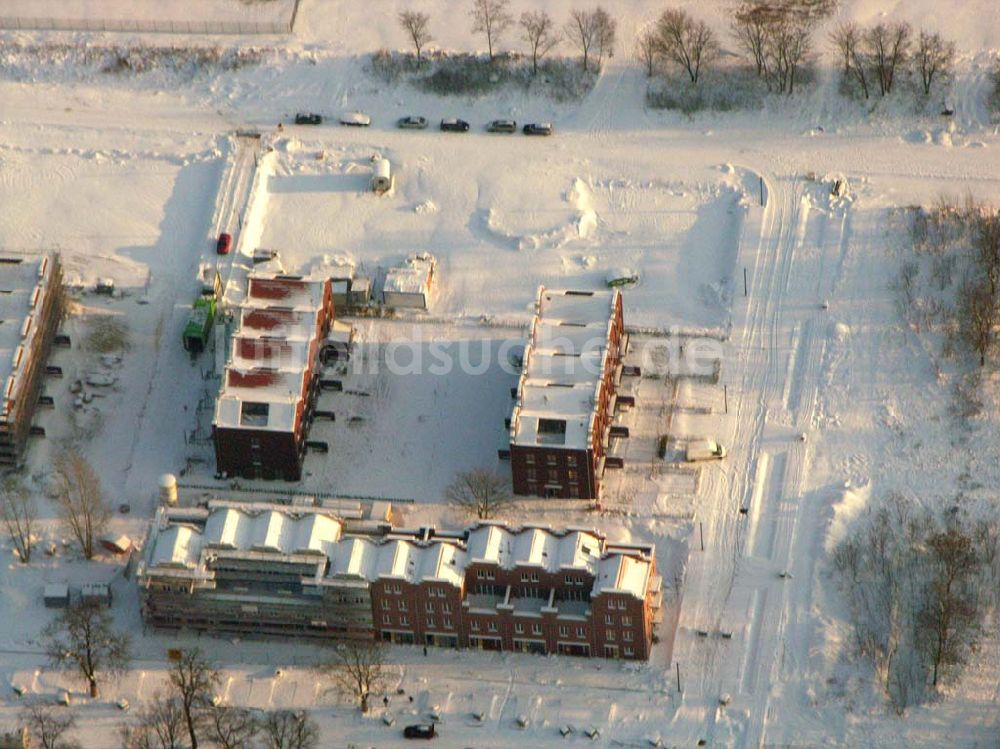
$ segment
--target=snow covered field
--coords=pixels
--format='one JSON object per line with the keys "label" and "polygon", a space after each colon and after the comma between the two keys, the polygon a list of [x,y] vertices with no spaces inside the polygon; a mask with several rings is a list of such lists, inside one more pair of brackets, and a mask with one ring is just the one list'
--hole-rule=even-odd
{"label": "snow covered field", "polygon": [[[214,385],[207,356],[193,363],[178,341],[200,261],[215,261],[213,238],[223,228],[238,231],[257,152],[233,131],[257,127],[275,150],[264,162],[237,249],[277,248],[288,270],[309,270],[327,257],[348,257],[367,270],[389,267],[415,251],[431,251],[440,263],[440,284],[428,314],[417,320],[357,320],[362,350],[401,340],[495,342],[515,337],[528,320],[536,286],[597,288],[614,266],[636,268],[641,282],[624,293],[625,321],[654,337],[673,332],[723,339],[719,384],[642,380],[628,472],[610,483],[606,514],[527,503],[520,519],[603,527],[610,537],[656,543],[661,571],[687,560],[678,635],[643,666],[553,658],[393,648],[392,672],[415,702],[395,705],[396,729],[359,716],[306,670],[313,653],[294,645],[200,640],[228,666],[230,704],[310,708],[332,745],[403,746],[398,727],[437,704],[444,714],[440,747],[560,746],[559,725],[600,726],[599,746],[637,745],[660,736],[665,746],[757,746],[989,747],[1000,734],[1000,644],[995,621],[961,682],[898,719],[848,656],[848,623],[825,552],[830,534],[866,501],[895,489],[937,508],[963,491],[996,507],[997,389],[989,378],[984,415],[965,423],[951,412],[952,384],[923,340],[901,326],[893,290],[903,252],[893,209],[967,191],[1000,204],[1000,138],[984,103],[1000,38],[988,0],[948,8],[926,0],[905,3],[844,0],[837,17],[869,21],[883,13],[938,28],[961,45],[956,79],[945,97],[957,111],[952,122],[886,106],[867,114],[838,95],[831,71],[792,101],[768,102],[761,111],[684,116],[645,110],[643,74],[621,49],[585,101],[568,105],[508,92],[480,99],[447,99],[376,81],[363,72],[363,55],[380,47],[405,47],[392,18],[403,2],[378,4],[385,23],[370,23],[373,8],[344,0],[303,0],[294,38],[259,67],[209,72],[189,80],[100,75],[63,81],[60,70],[0,83],[0,249],[60,251],[69,281],[90,288],[99,277],[114,277],[121,298],[75,293],[79,313],[65,324],[75,346],[54,356],[68,375],[45,386],[57,406],[38,417],[48,434],[30,450],[28,472],[39,489],[58,441],[74,441],[99,470],[108,496],[132,507],[114,526],[140,539],[153,509],[156,477],[167,470],[210,481],[213,469],[205,439]],[[482,375],[365,375],[347,408],[359,420],[316,425],[331,454],[308,457],[304,485],[309,491],[415,499],[402,510],[407,524],[460,522],[440,499],[455,470],[495,464],[499,432],[509,411],[510,375],[493,365]],[[33,692],[55,696],[66,677],[44,669],[35,639],[50,615],[40,602],[45,581],[113,578],[116,562],[82,563],[67,550],[23,568],[11,561],[0,574],[0,683],[31,683]],[[111,746],[122,695],[136,704],[162,681],[166,648],[193,640],[141,633],[134,590],[118,577],[114,615],[136,635],[137,670],[95,704],[77,700],[85,748]],[[652,456],[661,433],[679,441],[710,433],[731,449],[727,461],[693,472],[661,468]],[[125,318],[131,335],[120,363],[104,361],[81,346],[96,314]],[[429,3],[441,48],[470,48],[464,1]],[[301,109],[333,116],[351,108],[372,114],[372,128],[274,126]],[[474,124],[470,134],[398,131],[394,119],[405,114],[464,117]],[[614,1],[622,47],[662,9],[650,0]],[[493,117],[554,121],[553,138],[488,135],[480,127]],[[397,186],[382,198],[366,192],[371,156],[377,152],[392,160]],[[89,407],[75,410],[69,384],[95,371],[110,371],[115,384],[94,388]],[[0,688],[0,726],[14,721],[20,701]],[[682,3],[723,27],[724,3]],[[222,262],[227,279],[246,272],[246,254]],[[60,539],[48,500],[43,501],[44,537]],[[847,198],[831,198],[831,179],[844,176],[850,186]],[[572,4],[557,0],[545,9],[564,17]],[[520,713],[531,715],[529,729],[514,726]]]}

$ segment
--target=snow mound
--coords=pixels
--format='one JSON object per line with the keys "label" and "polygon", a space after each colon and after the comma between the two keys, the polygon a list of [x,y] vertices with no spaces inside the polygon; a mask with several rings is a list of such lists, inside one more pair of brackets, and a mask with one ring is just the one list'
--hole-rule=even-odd
{"label": "snow mound", "polygon": [[825,540],[824,547],[827,553],[831,554],[837,546],[846,536],[850,526],[854,520],[868,503],[870,496],[870,483],[860,487],[853,487],[846,481],[837,501],[832,505],[833,515]]}
{"label": "snow mound", "polygon": [[439,209],[436,203],[431,200],[427,200],[415,206],[414,212],[421,215],[437,213]]}
{"label": "snow mound", "polygon": [[574,205],[578,213],[576,221],[576,227],[579,238],[584,239],[589,238],[597,228],[597,215],[593,207],[593,194],[589,186],[580,179],[576,178],[568,196],[569,202]]}

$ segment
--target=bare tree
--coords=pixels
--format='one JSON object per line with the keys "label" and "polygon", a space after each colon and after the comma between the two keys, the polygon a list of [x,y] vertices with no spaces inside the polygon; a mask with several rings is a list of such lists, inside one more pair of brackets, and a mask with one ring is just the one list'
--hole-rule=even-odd
{"label": "bare tree", "polygon": [[764,40],[764,73],[769,88],[774,87],[780,92],[793,93],[797,74],[811,55],[811,34],[806,23],[792,15],[786,13],[774,19]]}
{"label": "bare tree", "polygon": [[14,483],[8,483],[0,488],[0,511],[8,534],[21,562],[25,564],[29,563],[33,546],[35,524],[37,519],[37,507],[34,497],[27,492],[23,487]]}
{"label": "bare tree", "polygon": [[772,4],[767,2],[743,2],[734,11],[732,22],[732,34],[738,45],[755,65],[758,76],[764,77],[767,71],[765,50],[771,25],[775,18],[776,10]]}
{"label": "bare tree", "polygon": [[960,329],[964,338],[974,352],[978,355],[980,366],[985,368],[986,360],[993,350],[996,341],[995,328],[998,322],[998,309],[996,296],[991,294],[988,283],[969,276],[958,291],[958,309]]}
{"label": "bare tree", "polygon": [[932,672],[932,685],[937,687],[942,670],[950,667],[964,665],[974,647],[980,624],[976,579],[978,568],[977,553],[972,539],[958,528],[951,528],[933,535],[927,541],[932,571],[929,594],[919,617],[928,638]]}
{"label": "bare tree", "polygon": [[636,52],[645,67],[647,78],[652,78],[655,71],[655,65],[658,58],[658,52],[657,37],[652,31],[646,30],[638,38],[636,44]]}
{"label": "bare tree", "polygon": [[317,749],[319,742],[319,732],[316,722],[305,713],[286,710],[280,710],[269,713],[260,726],[264,749]]}
{"label": "bare tree", "polygon": [[892,91],[897,71],[905,65],[908,59],[911,34],[911,27],[905,21],[889,25],[879,23],[865,31],[864,38],[882,96],[888,95]]}
{"label": "bare tree", "polygon": [[489,519],[509,508],[514,501],[507,479],[488,469],[474,469],[458,473],[446,491],[446,498],[449,503],[483,520]]}
{"label": "bare tree", "polygon": [[422,50],[433,38],[429,30],[430,15],[426,13],[414,11],[401,11],[398,16],[400,25],[407,34],[415,47],[418,65],[421,61]]}
{"label": "bare tree", "polygon": [[52,665],[68,667],[77,671],[88,684],[91,697],[95,699],[98,695],[98,678],[102,675],[116,675],[126,671],[130,661],[130,641],[128,635],[114,631],[111,617],[107,610],[96,604],[85,603],[74,605],[66,609],[42,631],[42,640],[46,653]]}
{"label": "bare tree", "polygon": [[918,37],[916,53],[916,64],[919,69],[925,95],[929,95],[934,79],[950,74],[954,61],[956,49],[955,43],[944,39],[939,33],[932,33],[921,30]]}
{"label": "bare tree", "polygon": [[320,671],[331,677],[340,692],[357,699],[362,713],[368,712],[370,695],[382,689],[384,685],[385,677],[384,667],[386,655],[385,647],[379,641],[367,640],[349,640],[337,645],[331,660],[319,666]]}
{"label": "bare tree", "polygon": [[24,709],[21,713],[20,719],[28,729],[30,735],[42,749],[72,749],[79,746],[76,742],[65,738],[66,734],[74,728],[76,721],[75,715],[41,704],[34,704]]}
{"label": "bare tree", "polygon": [[183,749],[184,745],[183,739],[185,732],[184,714],[179,700],[157,694],[142,708],[134,722],[121,725],[120,733],[124,749]]}
{"label": "bare tree", "polygon": [[862,31],[856,23],[841,23],[831,34],[831,38],[842,59],[844,77],[853,74],[861,88],[865,99],[869,98],[868,68],[869,62],[867,57],[862,48]]}
{"label": "bare tree", "polygon": [[565,36],[581,53],[583,70],[588,72],[591,53],[599,44],[600,29],[598,20],[594,12],[574,10],[570,14],[570,19],[565,26]]}
{"label": "bare tree", "polygon": [[524,39],[527,43],[531,52],[533,74],[537,74],[539,60],[559,43],[560,36],[551,17],[545,11],[523,12],[519,22],[523,32]]}
{"label": "bare tree", "polygon": [[614,52],[614,47],[616,39],[617,23],[600,5],[593,12],[596,26],[597,48],[597,65],[599,69],[602,64],[604,57],[612,57]]}
{"label": "bare tree", "polygon": [[702,70],[718,55],[718,47],[714,34],[704,21],[696,21],[683,9],[666,9],[657,21],[657,34],[660,53],[667,59],[682,67],[689,76],[691,83],[697,84]]}
{"label": "bare tree", "polygon": [[260,731],[260,724],[252,712],[246,709],[231,707],[215,707],[209,713],[208,723],[210,740],[219,749],[246,749],[252,745]]}
{"label": "bare tree", "polygon": [[485,34],[487,41],[490,61],[494,60],[494,48],[498,43],[504,32],[515,22],[509,11],[509,0],[473,0],[473,6],[469,14],[473,19],[473,32]]}
{"label": "bare tree", "polygon": [[84,457],[74,450],[69,449],[57,455],[53,461],[53,471],[57,502],[63,522],[76,539],[86,559],[91,559],[95,552],[97,540],[104,531],[110,518],[110,509],[103,494],[99,478],[94,470]]}
{"label": "bare tree", "polygon": [[211,703],[214,691],[222,681],[220,675],[198,647],[183,651],[180,659],[175,662],[169,674],[169,680],[181,706],[190,742],[191,749],[198,749],[197,733],[203,718],[203,712]]}

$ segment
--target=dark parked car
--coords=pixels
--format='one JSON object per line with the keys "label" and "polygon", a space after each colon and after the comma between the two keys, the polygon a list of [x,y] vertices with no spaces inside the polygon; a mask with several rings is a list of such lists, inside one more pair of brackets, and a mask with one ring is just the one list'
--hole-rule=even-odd
{"label": "dark parked car", "polygon": [[230,252],[232,241],[232,236],[228,233],[220,233],[217,242],[216,250],[218,255],[225,255]]}
{"label": "dark parked car", "polygon": [[539,135],[548,136],[552,134],[553,130],[551,123],[532,123],[524,126],[523,131],[524,135]]}
{"label": "dark parked car", "polygon": [[440,128],[442,131],[457,132],[467,132],[470,127],[468,122],[457,118],[447,118],[442,120],[441,119]]}
{"label": "dark parked car", "polygon": [[516,133],[517,125],[516,121],[507,119],[498,119],[490,122],[487,126],[487,131],[494,133]]}
{"label": "dark parked car", "polygon": [[424,129],[428,127],[428,121],[425,117],[419,116],[406,116],[397,121],[398,127],[404,129]]}
{"label": "dark parked car", "polygon": [[295,115],[295,124],[300,125],[320,125],[322,122],[322,116],[314,113],[299,113]]}
{"label": "dark parked car", "polygon": [[404,727],[404,737],[408,739],[431,739],[435,737],[436,733],[434,724],[417,724]]}

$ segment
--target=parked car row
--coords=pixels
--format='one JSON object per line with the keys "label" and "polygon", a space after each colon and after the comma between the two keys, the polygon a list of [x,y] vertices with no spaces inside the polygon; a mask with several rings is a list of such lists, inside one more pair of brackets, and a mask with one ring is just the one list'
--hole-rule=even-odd
{"label": "parked car row", "polygon": [[[371,124],[371,118],[362,112],[349,112],[340,116],[339,121],[343,126],[366,127]],[[497,119],[486,124],[486,131],[493,133],[516,133],[518,125],[516,121],[509,119]],[[429,125],[428,118],[421,116],[411,115],[398,119],[397,126],[401,129],[426,129]],[[447,132],[468,132],[471,126],[467,121],[451,117],[440,120],[440,130]],[[522,131],[526,135],[538,135],[547,136],[553,133],[552,123],[530,123],[523,126]],[[297,113],[294,120],[296,125],[320,125],[323,121],[323,116],[313,113]]]}

